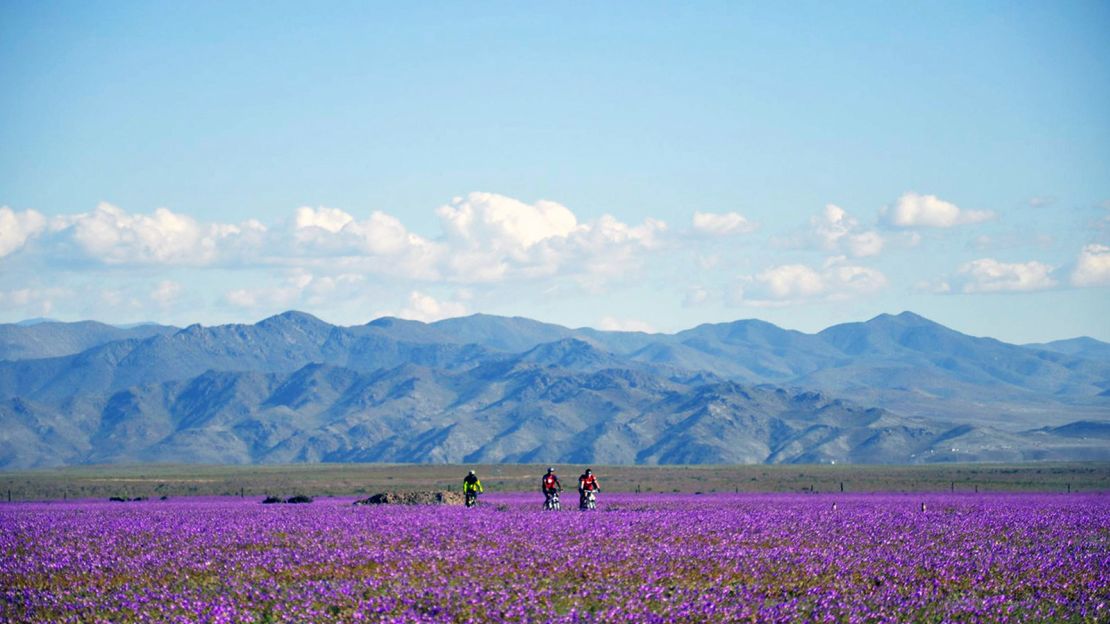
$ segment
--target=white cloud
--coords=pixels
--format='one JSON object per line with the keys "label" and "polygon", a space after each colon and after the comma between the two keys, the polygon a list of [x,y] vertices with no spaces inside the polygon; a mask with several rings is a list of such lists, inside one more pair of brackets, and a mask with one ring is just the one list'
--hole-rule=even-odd
{"label": "white cloud", "polygon": [[590,273],[609,274],[621,274],[632,266],[641,252],[658,248],[660,235],[668,229],[664,222],[649,218],[639,225],[634,226],[624,223],[609,215],[604,215],[595,221],[585,225],[568,238],[565,246],[553,247],[563,255],[561,263]]}
{"label": "white cloud", "polygon": [[342,210],[324,207],[313,208],[302,207],[297,209],[293,223],[295,240],[305,249],[326,254],[385,256],[398,256],[419,247],[429,246],[429,242],[409,232],[397,218],[379,211],[373,212],[367,220],[359,221]]}
{"label": "white cloud", "polygon": [[804,299],[811,298],[823,293],[825,289],[824,281],[819,273],[805,265],[797,264],[775,266],[762,272],[755,277],[756,282],[763,285],[764,291],[769,298],[777,300]]}
{"label": "white cloud", "polygon": [[854,257],[862,257],[878,255],[884,247],[885,239],[875,230],[862,230],[857,220],[849,215],[843,208],[833,204],[827,204],[822,212],[810,219],[810,224],[819,243],[825,250],[847,253]]}
{"label": "white cloud", "polygon": [[224,252],[258,239],[265,231],[265,226],[254,219],[238,225],[217,223],[201,224],[190,216],[176,213],[166,208],[157,208],[152,215],[131,214],[108,203],[100,203],[93,212],[55,218],[50,228],[64,236],[70,236],[88,256],[110,265],[149,264],[204,265],[212,263]]}
{"label": "white cloud", "polygon": [[588,276],[588,281],[602,282],[609,277],[623,275],[637,264],[640,254],[656,248],[666,224],[649,218],[639,225],[624,224],[608,214],[584,224],[564,205],[543,200],[530,204],[494,193],[471,193],[437,209],[444,237],[434,241],[409,232],[397,218],[378,211],[362,221],[339,209],[302,207],[297,211],[292,230],[295,252],[315,258],[314,270],[360,271],[426,281],[447,281],[460,284],[499,282],[514,279],[533,279],[565,274]]}
{"label": "white cloud", "polygon": [[640,254],[658,247],[659,237],[666,229],[666,223],[650,218],[635,226],[624,223],[607,214],[591,222],[581,224],[570,210],[555,202],[541,201],[531,204],[491,193],[472,193],[438,210],[446,237],[440,272],[452,281],[464,283],[493,282],[516,278],[531,279],[559,274],[582,274],[589,283],[624,274],[637,265]]}
{"label": "white cloud", "polygon": [[962,291],[966,293],[1020,291],[1042,290],[1056,286],[1056,282],[1051,275],[1054,267],[1035,261],[1020,263],[1006,263],[990,258],[983,258],[966,263],[960,267],[959,273],[965,276],[967,280],[962,287]]}
{"label": "white cloud", "polygon": [[876,269],[846,264],[843,258],[833,258],[820,270],[801,264],[790,264],[774,266],[755,275],[741,278],[732,297],[732,302],[758,306],[778,306],[820,301],[842,300],[875,293],[883,289],[887,283],[885,275]]}
{"label": "white cloud", "polygon": [[718,213],[705,213],[696,211],[693,216],[693,230],[702,235],[717,237],[731,236],[753,232],[758,227],[742,215],[736,212]]}
{"label": "white cloud", "polygon": [[1075,268],[1070,278],[1072,284],[1081,287],[1110,285],[1110,246],[1099,244],[1087,244],[1081,251]]}
{"label": "white cloud", "polygon": [[574,214],[563,205],[551,201],[541,200],[531,205],[512,198],[492,193],[476,192],[463,197],[457,197],[450,204],[441,206],[437,211],[448,237],[463,247],[482,248],[517,253],[526,250],[543,241],[554,238],[565,238],[580,227]]}
{"label": "white cloud", "polygon": [[402,318],[429,322],[466,315],[466,305],[456,301],[440,301],[427,294],[417,291],[410,292],[408,304],[398,315]]}
{"label": "white cloud", "polygon": [[297,210],[292,225],[293,249],[283,249],[281,240],[272,240],[269,245],[276,260],[287,263],[291,260],[312,263],[314,269],[321,271],[360,271],[410,279],[434,280],[441,277],[438,265],[447,254],[447,248],[408,231],[398,218],[379,211],[372,212],[368,219],[360,221],[342,210],[324,207],[313,208],[302,207]]}
{"label": "white cloud", "polygon": [[198,254],[202,235],[200,225],[191,217],[176,214],[165,208],[158,208],[152,216],[142,215],[131,215],[116,207],[102,202],[93,212],[75,217],[72,222],[73,237],[89,254],[111,264],[128,263],[177,262],[204,261]]}
{"label": "white cloud", "polygon": [[610,316],[605,316],[599,322],[598,329],[605,331],[633,332],[654,333],[658,331],[651,325],[645,321],[634,319],[620,319]]}
{"label": "white cloud", "polygon": [[893,208],[884,208],[885,217],[891,225],[899,227],[922,227],[947,228],[959,225],[977,223],[993,219],[995,215],[989,211],[964,210],[952,203],[943,200],[934,195],[922,195],[912,192],[907,192],[900,197]]}
{"label": "white cloud", "polygon": [[369,254],[382,256],[395,255],[429,246],[428,241],[408,231],[399,219],[379,211],[375,211],[371,214],[370,218],[364,221],[351,223],[346,228],[359,240],[364,250]]}
{"label": "white cloud", "polygon": [[6,206],[0,206],[0,259],[21,248],[28,240],[44,231],[47,223],[43,215],[33,210],[28,210],[21,212],[16,212]]}
{"label": "white cloud", "polygon": [[313,207],[302,206],[296,210],[294,218],[294,226],[298,232],[308,230],[318,229],[332,233],[338,233],[348,224],[353,222],[354,218],[350,214],[338,209],[323,207],[311,208]]}

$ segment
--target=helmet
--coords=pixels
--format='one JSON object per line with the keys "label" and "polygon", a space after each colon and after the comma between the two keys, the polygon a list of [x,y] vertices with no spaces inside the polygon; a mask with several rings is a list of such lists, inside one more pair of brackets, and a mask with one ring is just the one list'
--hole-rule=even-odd
{"label": "helmet", "polygon": [[553,467],[549,467],[547,471],[548,473],[552,473],[555,472],[555,471]]}
{"label": "helmet", "polygon": [[592,474],[592,470],[588,468],[585,471],[586,474],[588,475]]}
{"label": "helmet", "polygon": [[469,475],[475,475],[475,471],[474,470],[470,470],[469,473]]}

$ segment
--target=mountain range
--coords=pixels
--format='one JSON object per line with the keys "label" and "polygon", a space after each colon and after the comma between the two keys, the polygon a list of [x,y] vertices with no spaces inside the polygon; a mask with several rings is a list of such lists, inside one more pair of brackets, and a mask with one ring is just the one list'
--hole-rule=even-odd
{"label": "mountain range", "polygon": [[385,317],[360,326],[339,327],[294,310],[255,323],[180,328],[149,324],[122,328],[97,322],[0,324],[0,468],[131,462],[226,463],[344,462],[749,463],[890,463],[1110,459],[1110,345],[1087,337],[1026,346],[969,336],[909,312],[838,325],[811,335],[755,320],[703,325],[671,335],[574,329],[527,319],[479,315],[427,323]]}

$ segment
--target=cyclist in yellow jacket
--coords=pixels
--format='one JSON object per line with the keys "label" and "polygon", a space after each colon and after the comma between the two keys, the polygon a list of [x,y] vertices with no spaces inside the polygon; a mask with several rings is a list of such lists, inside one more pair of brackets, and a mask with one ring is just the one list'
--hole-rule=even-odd
{"label": "cyclist in yellow jacket", "polygon": [[481,484],[474,470],[470,470],[468,474],[463,481],[463,490],[466,507],[472,507],[476,505],[478,495],[484,491]]}

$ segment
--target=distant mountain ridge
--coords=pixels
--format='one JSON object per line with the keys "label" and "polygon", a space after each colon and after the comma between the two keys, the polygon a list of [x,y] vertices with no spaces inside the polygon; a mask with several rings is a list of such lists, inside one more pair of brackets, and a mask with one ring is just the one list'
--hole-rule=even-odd
{"label": "distant mountain ridge", "polygon": [[1038,350],[1051,351],[1079,357],[1098,359],[1110,359],[1110,344],[1086,336],[1069,339],[1054,341],[1047,343],[1025,345],[1026,347]]}
{"label": "distant mountain ridge", "polygon": [[812,335],[756,320],[703,325],[672,335],[573,329],[526,319],[479,315],[428,323],[384,317],[359,326],[340,327],[292,310],[255,323],[183,328],[143,325],[125,329],[93,322],[0,326],[0,468],[101,462],[158,461],[236,463],[306,461],[562,461],[637,463],[886,462],[1110,458],[1110,345],[1088,338],[1024,346],[968,336],[909,312],[834,326]]}
{"label": "distant mountain ridge", "polygon": [[0,360],[17,360],[69,355],[112,341],[146,337],[175,332],[177,328],[150,324],[123,328],[92,321],[65,323],[44,319],[33,319],[14,324],[0,324]]}

